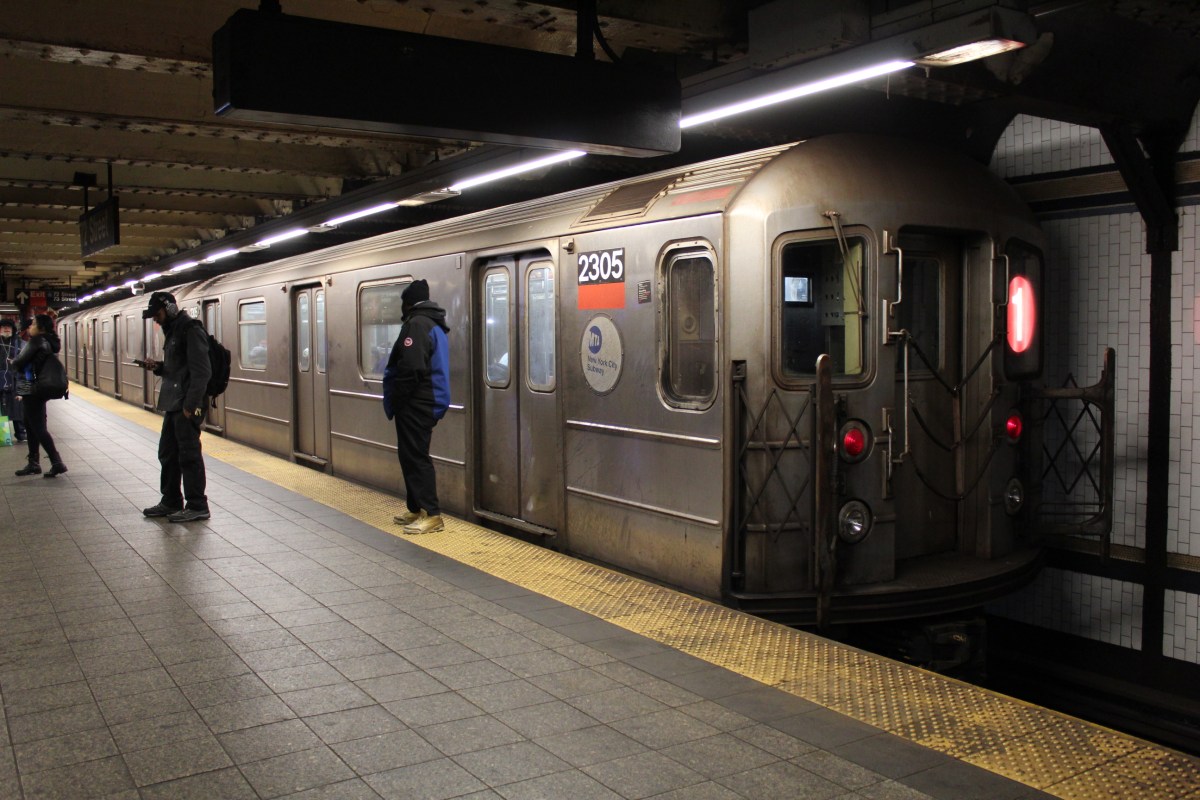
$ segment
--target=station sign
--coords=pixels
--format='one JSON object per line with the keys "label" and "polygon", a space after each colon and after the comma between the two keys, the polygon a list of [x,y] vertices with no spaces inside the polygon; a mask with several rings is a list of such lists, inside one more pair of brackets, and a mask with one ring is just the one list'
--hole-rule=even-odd
{"label": "station sign", "polygon": [[81,255],[85,257],[119,244],[118,198],[114,196],[108,198],[80,216],[79,225],[81,244]]}

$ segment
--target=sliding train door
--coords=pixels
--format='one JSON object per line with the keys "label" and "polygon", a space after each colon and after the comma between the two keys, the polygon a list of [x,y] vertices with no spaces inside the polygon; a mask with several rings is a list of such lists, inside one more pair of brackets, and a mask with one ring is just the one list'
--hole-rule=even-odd
{"label": "sliding train door", "polygon": [[[220,300],[205,300],[202,309],[202,315],[204,326],[208,333],[223,343],[221,325]],[[219,432],[224,430],[224,396],[219,396],[215,398],[210,398],[205,421],[206,426]]]}
{"label": "sliding train door", "polygon": [[327,367],[327,354],[325,304],[325,288],[319,284],[297,286],[292,292],[292,364],[294,455],[297,459],[322,466],[328,463],[330,455],[329,394]]}
{"label": "sliding train door", "polygon": [[556,316],[555,267],[544,255],[510,257],[489,262],[478,274],[477,295],[481,306],[478,318],[484,321],[477,346],[476,384],[479,388],[480,405],[477,483],[478,509],[481,514],[517,520],[541,530],[556,531],[561,528],[563,474],[556,373]]}

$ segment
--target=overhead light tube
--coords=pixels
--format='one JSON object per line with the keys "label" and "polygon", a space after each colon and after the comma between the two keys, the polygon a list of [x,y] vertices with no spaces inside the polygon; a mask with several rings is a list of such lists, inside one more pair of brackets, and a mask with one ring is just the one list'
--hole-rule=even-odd
{"label": "overhead light tube", "polygon": [[170,273],[176,273],[197,266],[199,262],[195,261],[187,261],[176,265],[169,270]]}
{"label": "overhead light tube", "polygon": [[201,260],[201,263],[212,263],[216,261],[230,256],[237,255],[239,251],[236,249],[227,249],[211,253]]}
{"label": "overhead light tube", "polygon": [[255,247],[268,247],[274,244],[304,235],[309,232],[303,228],[297,228],[282,232],[273,236],[268,237],[255,243]]}
{"label": "overhead light tube", "polygon": [[571,150],[556,153],[536,159],[462,180],[448,187],[446,191],[457,192],[486,183],[534,170],[573,159],[586,154],[583,150]]}
{"label": "overhead light tube", "polygon": [[395,201],[384,203],[334,218],[322,223],[323,226],[328,226],[332,227],[340,224],[395,208],[399,204]]}
{"label": "overhead light tube", "polygon": [[914,62],[905,60],[892,60],[875,65],[810,82],[698,113],[682,117],[679,124],[683,129],[731,116],[878,77],[902,70],[914,66]]}

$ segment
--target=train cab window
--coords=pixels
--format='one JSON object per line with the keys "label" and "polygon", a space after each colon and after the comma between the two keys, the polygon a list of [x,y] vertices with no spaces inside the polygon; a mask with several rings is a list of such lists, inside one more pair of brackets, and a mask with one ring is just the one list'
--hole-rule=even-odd
{"label": "train cab window", "polygon": [[322,289],[315,292],[315,338],[314,346],[316,354],[317,371],[324,374],[327,370],[327,352],[325,310],[325,291]]}
{"label": "train cab window", "polygon": [[239,303],[238,311],[239,364],[244,369],[265,370],[267,363],[267,330],[264,300]]}
{"label": "train cab window", "polygon": [[902,290],[902,302],[896,306],[897,323],[900,328],[908,331],[911,343],[915,345],[924,356],[929,366],[916,355],[909,361],[913,371],[928,371],[931,366],[935,371],[942,367],[940,355],[942,306],[940,287],[942,283],[942,264],[938,259],[916,256],[905,258],[903,267]]}
{"label": "train cab window", "polygon": [[297,366],[300,372],[308,372],[311,367],[311,325],[310,320],[309,297],[306,293],[297,295],[297,319],[298,323],[297,336]]}
{"label": "train cab window", "polygon": [[1004,369],[1006,377],[1012,379],[1037,377],[1042,371],[1042,338],[1040,334],[1041,324],[1042,254],[1031,246],[1019,241],[1012,241],[1006,247],[1008,285],[1006,289],[1006,330],[1004,356]]}
{"label": "train cab window", "polygon": [[666,361],[663,371],[667,396],[677,404],[691,407],[708,404],[716,395],[716,363],[717,359],[715,273],[713,261],[707,253],[702,255],[686,251],[673,254],[666,263],[664,307]]}
{"label": "train cab window", "polygon": [[495,271],[486,275],[484,282],[484,354],[485,378],[488,385],[497,388],[508,386],[510,374],[510,357],[509,353],[510,331],[509,276],[505,271]]}
{"label": "train cab window", "polygon": [[532,267],[527,274],[527,379],[530,388],[535,391],[549,392],[555,388],[555,360],[556,356],[554,275],[550,264]]}
{"label": "train cab window", "polygon": [[862,374],[865,307],[863,274],[865,243],[861,237],[849,237],[845,256],[837,239],[788,242],[780,250],[777,293],[779,314],[780,367],[785,378],[813,377],[818,356],[828,354],[832,357],[834,375],[853,376]]}
{"label": "train cab window", "polygon": [[386,367],[393,346],[402,326],[402,293],[410,282],[362,287],[359,296],[360,363],[362,375],[376,379],[381,378]]}

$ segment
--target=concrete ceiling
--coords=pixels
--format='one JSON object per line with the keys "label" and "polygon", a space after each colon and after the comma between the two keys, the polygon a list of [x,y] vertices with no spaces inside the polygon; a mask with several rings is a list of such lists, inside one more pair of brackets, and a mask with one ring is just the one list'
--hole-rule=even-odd
{"label": "concrete ceiling", "polygon": [[[238,8],[258,8],[256,0],[6,0],[0,20],[0,265],[10,298],[17,287],[80,287],[149,269],[170,257],[345,197],[447,168],[479,144],[293,125],[242,123],[213,114],[211,36]],[[306,249],[488,206],[831,130],[886,127],[904,134],[942,139],[983,159],[1011,116],[1022,111],[1086,123],[1118,120],[1138,133],[1175,131],[1189,119],[1200,85],[1196,68],[1200,10],[1194,2],[1017,2],[1054,41],[1019,78],[976,64],[925,75],[919,70],[807,103],[688,133],[678,155],[647,159],[589,156],[586,163],[452,201],[406,210],[304,240]],[[751,0],[599,0],[598,15],[605,40],[622,59],[660,63],[688,82],[710,74],[752,77],[929,21],[973,2],[863,0],[848,4],[782,0],[797,10],[822,9],[820,18],[796,12],[795,41],[802,42],[786,59],[755,51],[749,19],[769,5]],[[574,0],[281,0],[287,14],[570,55],[577,49]],[[78,222],[85,200],[76,173],[95,174],[97,186],[87,191],[91,206],[106,197],[109,169],[121,212],[121,243],[84,259],[80,254]],[[1118,60],[1101,51],[1097,62],[1122,61],[1102,93],[1088,93],[1098,73],[1070,62],[1102,45],[1137,49]],[[847,30],[855,17],[868,22],[864,30]],[[829,12],[830,5],[858,14]]]}

